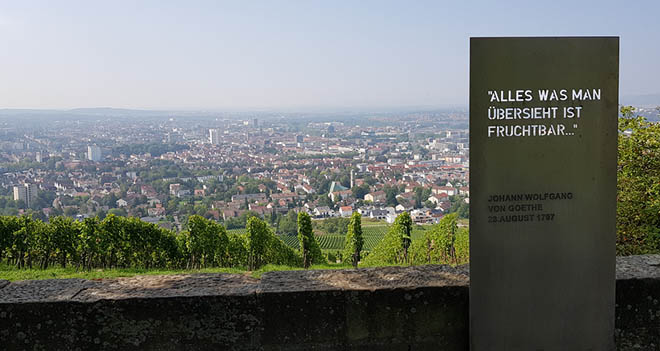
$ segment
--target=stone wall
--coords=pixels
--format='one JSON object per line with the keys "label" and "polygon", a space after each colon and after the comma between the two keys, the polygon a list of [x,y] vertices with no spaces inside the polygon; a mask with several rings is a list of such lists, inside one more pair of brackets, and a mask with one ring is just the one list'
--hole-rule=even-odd
{"label": "stone wall", "polygon": [[[211,274],[152,276],[89,281],[77,279],[12,282],[0,281],[0,349],[9,350],[350,350],[468,350],[468,304],[469,276],[467,267],[430,266],[390,267],[354,270],[269,272],[259,280],[242,275]],[[620,350],[657,350],[660,340],[660,256],[636,256],[617,259],[616,340]]]}
{"label": "stone wall", "polygon": [[645,256],[617,257],[616,307],[615,338],[618,350],[660,350],[660,255],[649,255]]}

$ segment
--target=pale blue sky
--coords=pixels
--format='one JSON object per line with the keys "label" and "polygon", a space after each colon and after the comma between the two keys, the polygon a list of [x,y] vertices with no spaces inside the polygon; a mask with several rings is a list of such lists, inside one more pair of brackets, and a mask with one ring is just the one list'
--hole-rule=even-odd
{"label": "pale blue sky", "polygon": [[621,37],[621,95],[660,94],[660,1],[451,1],[230,1],[0,1],[0,108],[40,108],[109,107],[165,109],[280,109],[467,105],[469,36],[510,36],[613,35]]}

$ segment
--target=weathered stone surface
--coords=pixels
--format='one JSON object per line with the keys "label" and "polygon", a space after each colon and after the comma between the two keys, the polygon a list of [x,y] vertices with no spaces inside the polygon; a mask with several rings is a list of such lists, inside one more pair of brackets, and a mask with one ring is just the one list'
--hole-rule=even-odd
{"label": "weathered stone surface", "polygon": [[10,283],[8,280],[4,280],[0,279],[0,289],[4,288],[6,286]]}
{"label": "weathered stone surface", "polygon": [[256,294],[258,280],[243,275],[199,274],[193,275],[149,276],[94,281],[74,279],[13,282],[0,292],[0,345],[4,345],[3,350],[41,349],[46,350],[92,349],[117,350],[184,350],[188,349],[205,350],[229,349],[236,350],[251,350],[257,344],[262,317],[262,312],[257,303]]}
{"label": "weathered stone surface", "polygon": [[55,279],[51,280],[22,281],[12,282],[0,290],[0,303],[14,303],[43,302],[69,301],[84,288],[97,284],[97,282],[80,279]]}
{"label": "weathered stone surface", "polygon": [[259,295],[260,304],[264,310],[263,319],[262,341],[267,350],[314,349],[327,345],[343,344],[346,331],[346,324],[345,297],[342,291],[338,290],[332,291],[317,291],[304,291],[265,293]]}
{"label": "weathered stone surface", "polygon": [[347,293],[348,301],[346,310],[347,344],[353,349],[359,350],[368,348],[379,349],[405,350],[413,345],[415,350],[468,350],[469,311],[468,304],[468,286],[446,286],[440,289],[433,287],[382,289],[370,291],[358,290]]}
{"label": "weathered stone surface", "polygon": [[617,280],[626,279],[639,279],[650,278],[655,279],[660,278],[660,255],[642,255],[638,256],[633,256],[617,257],[616,264],[616,276]]}
{"label": "weathered stone surface", "polygon": [[619,350],[660,350],[660,255],[639,256],[621,257],[617,258],[616,306],[615,337]]}
{"label": "weathered stone surface", "polygon": [[151,276],[140,276],[99,281],[94,284],[87,286],[75,296],[74,301],[89,302],[111,299],[115,300],[122,299],[151,298],[181,297],[218,296],[238,296],[255,294],[260,280],[243,275],[231,274],[183,274],[181,275]]}
{"label": "weathered stone surface", "polygon": [[265,350],[409,350],[413,344],[415,350],[437,350],[439,345],[448,350],[462,350],[467,347],[468,287],[468,277],[464,269],[458,269],[447,266],[430,265],[415,267],[389,267],[352,270],[329,270],[282,272],[270,272],[263,275],[258,297],[264,309],[264,328],[262,340]]}
{"label": "weathered stone surface", "polygon": [[264,273],[260,287],[260,292],[274,292],[344,290],[369,290],[414,287],[437,287],[458,285],[463,286],[469,286],[469,277],[465,267],[456,268],[444,265],[428,265],[424,266],[404,267],[387,267],[339,270],[279,271]]}
{"label": "weathered stone surface", "polygon": [[[205,274],[138,277],[88,281],[77,279],[13,282],[8,284],[0,280],[0,345],[2,350],[360,350],[468,350],[468,292],[469,288],[468,267],[421,266],[417,267],[393,267],[341,270],[274,272],[264,274],[261,280],[234,274]],[[616,340],[619,350],[659,350],[660,343],[660,255],[617,258]]]}

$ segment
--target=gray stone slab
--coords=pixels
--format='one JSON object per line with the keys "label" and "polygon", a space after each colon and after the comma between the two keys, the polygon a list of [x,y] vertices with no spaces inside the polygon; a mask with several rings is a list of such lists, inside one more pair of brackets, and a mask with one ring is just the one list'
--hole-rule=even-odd
{"label": "gray stone slab", "polygon": [[642,255],[638,256],[631,256],[617,257],[616,261],[616,275],[617,279],[637,279],[656,278],[660,278],[660,255]]}
{"label": "gray stone slab", "polygon": [[[617,141],[619,37],[502,37],[498,38],[470,38],[470,255],[471,267],[470,306],[470,334],[472,350],[614,350],[614,344],[610,337],[614,331]],[[543,94],[554,89],[566,98],[548,99]],[[547,115],[531,115],[543,110]],[[580,111],[579,117],[570,111]]]}
{"label": "gray stone slab", "polygon": [[0,290],[0,304],[24,303],[35,302],[46,302],[67,301],[71,300],[74,296],[86,287],[93,286],[95,282],[82,279],[53,279],[51,280],[20,281],[12,282]]}
{"label": "gray stone slab", "polygon": [[469,278],[465,269],[438,265],[428,265],[424,266],[364,268],[366,269],[290,271],[268,272],[263,275],[260,286],[260,292],[324,291],[343,290],[366,290],[442,286],[456,285],[467,286],[469,282]]}
{"label": "gray stone slab", "polygon": [[73,300],[83,302],[87,302],[110,299],[115,300],[138,298],[188,297],[203,296],[242,296],[256,293],[259,280],[240,274],[184,274],[180,275],[140,276],[103,280],[81,291]]}

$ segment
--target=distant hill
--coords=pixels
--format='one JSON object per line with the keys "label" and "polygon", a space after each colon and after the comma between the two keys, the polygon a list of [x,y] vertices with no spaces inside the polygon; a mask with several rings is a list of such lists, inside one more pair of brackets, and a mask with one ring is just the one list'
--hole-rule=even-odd
{"label": "distant hill", "polygon": [[631,105],[637,107],[653,107],[660,106],[660,94],[648,94],[644,95],[639,95],[621,96],[620,103],[627,106]]}
{"label": "distant hill", "polygon": [[114,108],[99,107],[101,108],[79,108],[66,110],[42,109],[0,109],[0,119],[5,120],[12,120],[21,119],[39,121],[46,121],[56,119],[88,119],[111,118],[133,119],[138,118],[157,118],[180,117],[207,118],[214,118],[218,116],[218,113],[203,111],[177,111],[155,110],[145,110]]}
{"label": "distant hill", "polygon": [[647,94],[645,95],[625,96],[620,98],[620,104],[626,106],[633,106],[637,108],[637,113],[645,117],[651,121],[660,122],[660,109],[657,108],[660,107],[660,94]]}
{"label": "distant hill", "polygon": [[122,109],[118,108],[103,108],[79,108],[67,110],[35,109],[0,109],[0,116],[58,116],[62,115],[75,116],[137,116],[141,117],[148,116],[167,116],[172,114],[172,111],[145,110]]}
{"label": "distant hill", "polygon": [[113,116],[117,115],[126,116],[128,115],[133,116],[153,116],[168,115],[172,113],[168,111],[148,110],[143,110],[127,109],[119,108],[99,107],[97,108],[79,108],[68,110],[66,112],[77,115],[98,116]]}

